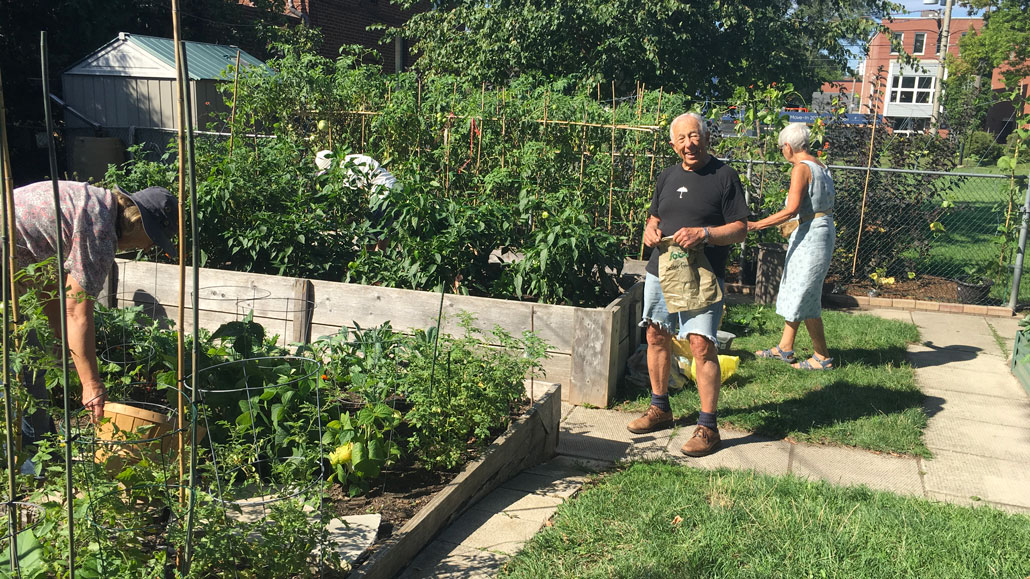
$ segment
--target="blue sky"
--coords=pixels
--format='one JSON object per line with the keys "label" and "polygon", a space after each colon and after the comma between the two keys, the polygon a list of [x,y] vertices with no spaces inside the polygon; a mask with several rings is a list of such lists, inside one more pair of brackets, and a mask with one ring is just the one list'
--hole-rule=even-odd
{"label": "blue sky", "polygon": [[[943,9],[943,5],[937,6],[932,4],[928,5],[923,3],[923,0],[895,0],[896,3],[902,4],[909,13],[907,14],[896,14],[896,16],[909,16],[914,17],[919,16],[919,12],[923,10]],[[958,1],[955,1],[952,13],[952,17],[968,17],[968,8],[962,7],[958,5]]]}

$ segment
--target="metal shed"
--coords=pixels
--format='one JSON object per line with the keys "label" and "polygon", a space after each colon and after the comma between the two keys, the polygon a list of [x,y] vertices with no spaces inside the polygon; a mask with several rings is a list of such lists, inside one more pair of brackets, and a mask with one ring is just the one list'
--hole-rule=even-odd
{"label": "metal shed", "polygon": [[[92,53],[65,71],[62,78],[65,104],[106,129],[120,127],[171,129],[176,128],[176,104],[174,43],[171,39],[120,33],[118,37]],[[227,67],[235,64],[238,48],[231,46],[192,42],[185,42],[191,88],[194,100],[193,115],[195,127],[204,128],[214,113],[228,111],[216,87]],[[263,62],[240,50],[241,66],[264,66]],[[69,128],[90,126],[86,121],[66,112],[65,119]]]}

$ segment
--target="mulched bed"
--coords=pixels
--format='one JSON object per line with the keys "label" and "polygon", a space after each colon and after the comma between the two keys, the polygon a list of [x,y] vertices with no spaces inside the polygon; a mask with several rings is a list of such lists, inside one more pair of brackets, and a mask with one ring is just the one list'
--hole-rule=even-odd
{"label": "mulched bed", "polygon": [[[871,281],[867,283],[854,283],[846,286],[846,294],[853,296],[869,296],[874,287],[879,293],[875,297],[913,299],[953,303],[958,302],[955,280],[951,279],[927,275],[922,275],[912,280],[896,278],[896,283],[889,285],[883,285],[876,287]],[[833,280],[827,280],[832,284]]]}
{"label": "mulched bed", "polygon": [[334,504],[334,512],[339,515],[378,514],[382,516],[377,543],[389,537],[412,517],[459,473],[455,471],[432,471],[409,466],[384,471],[376,486],[363,496],[347,497],[340,485],[333,485],[329,492],[329,498]]}

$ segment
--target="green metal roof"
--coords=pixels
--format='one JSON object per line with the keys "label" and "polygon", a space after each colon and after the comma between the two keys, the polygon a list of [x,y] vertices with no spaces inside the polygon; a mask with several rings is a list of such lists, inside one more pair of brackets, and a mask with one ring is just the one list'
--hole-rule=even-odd
{"label": "green metal roof", "polygon": [[[223,71],[229,66],[235,65],[238,48],[232,46],[186,41],[186,57],[190,79],[198,80],[203,79],[221,79]],[[130,34],[126,34],[127,40],[162,61],[174,69],[175,65],[174,44],[172,39]],[[240,57],[241,67],[248,66],[265,67],[263,62],[244,51],[240,50]]]}

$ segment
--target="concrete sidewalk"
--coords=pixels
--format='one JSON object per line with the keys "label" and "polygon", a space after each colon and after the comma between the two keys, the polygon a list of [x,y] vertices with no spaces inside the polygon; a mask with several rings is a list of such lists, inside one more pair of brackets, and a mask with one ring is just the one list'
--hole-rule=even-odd
{"label": "concrete sidewalk", "polygon": [[1030,513],[1030,399],[1008,369],[1007,355],[998,344],[997,335],[1009,350],[1018,327],[1017,320],[920,311],[868,310],[861,312],[917,324],[922,342],[908,347],[908,355],[926,399],[925,408],[930,418],[924,439],[934,459],[889,456],[856,449],[793,443],[722,429],[723,445],[718,452],[703,458],[687,458],[678,451],[693,429],[688,425],[646,435],[629,434],[624,425],[636,415],[609,410],[563,406],[559,456],[548,463],[526,471],[472,507],[426,548],[401,576],[407,579],[427,577],[490,577],[549,520],[557,506],[574,494],[590,472],[602,470],[617,461],[645,458],[673,459],[693,468],[749,469],[774,475],[790,473],[844,485],[864,485],[876,489],[967,505],[989,505],[1011,512]]}

